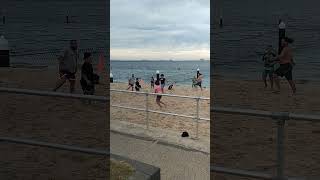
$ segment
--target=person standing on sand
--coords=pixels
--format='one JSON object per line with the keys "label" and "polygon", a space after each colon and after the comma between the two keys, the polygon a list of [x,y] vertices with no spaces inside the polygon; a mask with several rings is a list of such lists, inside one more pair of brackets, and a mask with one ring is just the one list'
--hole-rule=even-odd
{"label": "person standing on sand", "polygon": [[128,81],[128,86],[127,90],[129,90],[131,87],[131,91],[135,90],[134,89],[135,79],[134,78],[134,74],[132,74],[132,76]]}
{"label": "person standing on sand", "polygon": [[195,88],[197,83],[197,77],[195,75],[192,80],[192,88]]}
{"label": "person standing on sand", "polygon": [[81,78],[80,83],[82,87],[83,91],[85,95],[93,95],[95,90],[95,81],[94,83],[95,78],[94,77],[95,75],[93,71],[92,60],[91,53],[84,53],[84,62],[81,69]]}
{"label": "person standing on sand", "polygon": [[75,75],[77,71],[78,59],[79,59],[78,48],[78,44],[76,40],[71,40],[70,43],[70,47],[64,51],[64,54],[58,58],[59,62],[59,69],[60,79],[57,81],[56,86],[53,90],[53,91],[57,91],[66,81],[67,80],[69,80],[70,84],[70,93],[73,93],[75,89],[75,83],[76,79]]}
{"label": "person standing on sand", "polygon": [[197,79],[196,87],[197,86],[199,86],[202,92],[203,88],[202,90],[202,85],[203,75],[200,73],[199,72]]}
{"label": "person standing on sand", "polygon": [[287,80],[288,81],[293,92],[294,93],[296,92],[296,88],[295,84],[292,79],[292,71],[293,67],[295,64],[293,60],[293,54],[292,49],[293,48],[289,47],[289,44],[293,43],[293,40],[287,37],[286,37],[281,40],[282,52],[276,57],[276,61],[280,64],[280,67],[279,68],[275,70],[274,75],[275,83],[278,90],[274,92],[277,93],[280,91],[280,83],[279,76],[283,77],[284,75]]}
{"label": "person standing on sand", "polygon": [[164,93],[164,91],[166,80],[163,73],[162,75],[161,73],[160,81],[161,89],[162,93]]}
{"label": "person standing on sand", "polygon": [[136,78],[135,86],[135,90],[138,91],[140,91],[141,87],[142,88],[140,84],[139,78]]}
{"label": "person standing on sand", "polygon": [[154,77],[152,75],[151,79],[150,84],[151,82],[151,89],[154,89]]}
{"label": "person standing on sand", "polygon": [[[160,84],[160,80],[156,80],[155,82],[155,86],[154,90],[156,90],[153,92],[158,93],[162,93],[162,90]],[[161,103],[162,104],[166,107],[166,104],[161,101],[162,96],[161,95],[157,95],[156,98],[156,102],[159,106],[161,109],[162,107]]]}
{"label": "person standing on sand", "polygon": [[267,87],[267,76],[269,76],[271,88],[273,89],[273,82],[274,64],[274,59],[276,56],[272,47],[272,45],[269,45],[267,48],[266,52],[264,54],[262,59],[264,63],[264,68],[262,76],[263,82],[264,80],[265,88]]}

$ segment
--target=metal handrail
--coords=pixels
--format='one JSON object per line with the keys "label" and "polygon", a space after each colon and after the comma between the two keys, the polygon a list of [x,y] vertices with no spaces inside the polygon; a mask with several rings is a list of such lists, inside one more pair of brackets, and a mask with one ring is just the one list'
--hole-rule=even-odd
{"label": "metal handrail", "polygon": [[[148,110],[148,112],[160,114],[175,116],[180,117],[191,118],[195,118],[195,116],[191,116],[178,114],[165,112],[152,110]],[[126,109],[140,111],[146,111],[146,109],[138,108],[131,107],[125,106],[115,105],[111,105],[111,107],[114,107]],[[199,120],[206,121],[210,121],[210,119],[206,118],[199,118]]]}
{"label": "metal handrail", "polygon": [[[103,155],[110,155],[109,150],[101,150],[89,148],[86,148],[74,146],[59,144],[45,142],[30,140],[18,138],[6,137],[0,137],[0,141],[4,142],[20,144],[35,146],[45,147],[55,149],[71,151],[86,153],[90,154]],[[7,93],[19,94],[30,95],[56,97],[64,98],[79,99],[91,100],[101,102],[108,102],[108,98],[103,96],[99,96],[85,95],[76,94],[62,93],[45,91],[29,90],[25,89],[9,88],[0,87],[0,92]]]}
{"label": "metal handrail", "polygon": [[19,144],[23,144],[27,145],[43,147],[54,149],[71,151],[85,153],[89,154],[104,155],[110,155],[109,151],[105,150],[94,149],[90,148],[76,147],[78,146],[65,145],[53,143],[44,142],[31,140],[18,138],[4,137],[0,137],[0,141],[11,143]]}
{"label": "metal handrail", "polygon": [[[165,93],[161,94],[161,96],[174,97],[182,98],[193,99],[208,100],[210,100],[210,98],[204,97],[198,96],[200,97],[192,96],[177,95],[169,94],[163,94]],[[119,92],[128,93],[139,94],[146,95],[144,94],[153,95],[160,95],[157,93],[144,92],[136,91],[132,91],[122,90],[114,89],[110,89],[110,91]]]}
{"label": "metal handrail", "polygon": [[46,96],[53,97],[68,98],[75,99],[92,100],[100,102],[107,102],[109,98],[108,98],[104,96],[86,95],[78,94],[63,93],[57,92],[44,91],[34,90],[22,89],[12,88],[8,88],[0,87],[0,92],[7,93],[21,94],[28,95]]}
{"label": "metal handrail", "polygon": [[213,106],[211,109],[212,113],[213,112],[228,114],[233,114],[244,115],[260,117],[278,119],[284,119],[289,120],[289,119],[293,120],[304,121],[319,121],[320,123],[320,115],[315,115],[317,114],[312,115],[308,114],[301,114],[285,112],[274,112],[259,110],[245,109],[239,108],[223,107],[217,106]]}
{"label": "metal handrail", "polygon": [[156,93],[143,92],[135,91],[122,90],[114,89],[110,89],[110,92],[115,92],[124,93],[137,94],[146,96],[145,101],[146,104],[144,109],[140,108],[131,107],[127,106],[115,105],[111,104],[111,107],[134,110],[139,111],[144,111],[146,114],[146,126],[148,130],[149,128],[149,112],[152,113],[154,113],[166,115],[181,117],[194,119],[196,122],[196,137],[194,138],[198,138],[199,126],[199,122],[200,120],[205,121],[210,121],[210,119],[208,118],[203,118],[199,116],[199,110],[200,106],[199,104],[200,100],[210,100],[210,98],[205,97],[185,96],[181,95],[163,94],[161,93],[161,97],[162,96],[173,97],[181,98],[190,99],[196,100],[196,109],[195,116],[186,115],[174,113],[165,112],[152,110],[149,110],[149,106],[148,99],[149,95],[154,95],[152,96],[160,95],[160,94]]}

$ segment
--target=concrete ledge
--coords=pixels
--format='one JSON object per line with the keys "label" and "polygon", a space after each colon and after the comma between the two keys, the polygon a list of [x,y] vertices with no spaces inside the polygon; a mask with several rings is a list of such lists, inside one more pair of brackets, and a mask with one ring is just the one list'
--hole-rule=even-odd
{"label": "concrete ledge", "polygon": [[127,158],[113,154],[111,154],[110,158],[117,160],[124,161],[128,163],[133,166],[135,170],[135,174],[131,177],[130,176],[130,180],[159,180],[161,179],[160,174],[160,168],[155,167],[151,165],[147,164],[137,161]]}
{"label": "concrete ledge", "polygon": [[149,130],[146,130],[145,126],[126,122],[124,121],[111,121],[110,126],[111,133],[112,132],[117,133],[140,139],[151,141],[159,141],[156,143],[161,144],[168,145],[184,149],[190,151],[194,151],[201,152],[206,154],[210,154],[210,142],[209,137],[202,137],[198,139],[186,138],[182,138],[180,133],[161,129],[157,128],[150,127]]}

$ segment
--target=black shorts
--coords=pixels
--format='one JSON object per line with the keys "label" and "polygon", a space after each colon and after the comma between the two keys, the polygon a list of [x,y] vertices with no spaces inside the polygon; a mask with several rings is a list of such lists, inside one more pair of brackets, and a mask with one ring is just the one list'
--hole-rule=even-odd
{"label": "black shorts", "polygon": [[156,99],[159,100],[163,97],[161,95],[157,95]]}
{"label": "black shorts", "polygon": [[285,64],[280,64],[280,67],[279,68],[275,70],[275,74],[281,77],[286,76],[284,77],[288,80],[292,80],[292,65],[289,63]]}
{"label": "black shorts", "polygon": [[70,73],[72,72],[62,70],[61,72],[60,70],[60,77],[62,78],[64,75],[67,79],[71,80],[75,80],[76,78],[75,77],[75,73]]}
{"label": "black shorts", "polygon": [[201,84],[203,83],[199,82],[196,82],[198,83],[194,84],[200,87],[203,86]]}

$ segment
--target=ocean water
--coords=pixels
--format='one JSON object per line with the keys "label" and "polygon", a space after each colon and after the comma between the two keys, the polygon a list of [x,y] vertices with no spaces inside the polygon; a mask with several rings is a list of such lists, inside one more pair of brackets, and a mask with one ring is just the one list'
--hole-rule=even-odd
{"label": "ocean water", "polygon": [[[263,66],[261,60],[261,56],[266,46],[272,44],[277,50],[278,44],[278,23],[279,19],[284,20],[287,26],[285,33],[296,41],[292,45],[294,52],[294,59],[296,63],[293,73],[295,79],[310,80],[320,80],[320,53],[319,49],[320,45],[320,12],[319,14],[320,1],[316,0],[300,1],[302,0],[284,0],[280,1],[272,0],[223,0],[217,1],[216,6],[213,10],[215,15],[213,33],[214,42],[212,43],[213,51],[214,73],[226,78],[239,79],[260,79]],[[218,23],[218,19],[222,13],[224,24],[224,28],[219,28]]]}
{"label": "ocean water", "polygon": [[208,87],[210,86],[210,65],[209,61],[111,61],[111,71],[114,77],[114,80],[118,82],[128,82],[128,78],[134,73],[135,77],[142,78],[144,82],[149,84],[152,76],[156,77],[156,71],[159,70],[160,74],[164,74],[169,84],[170,83],[174,82],[178,85],[192,85],[192,79],[196,74],[199,67],[200,71],[204,76],[203,86]]}

